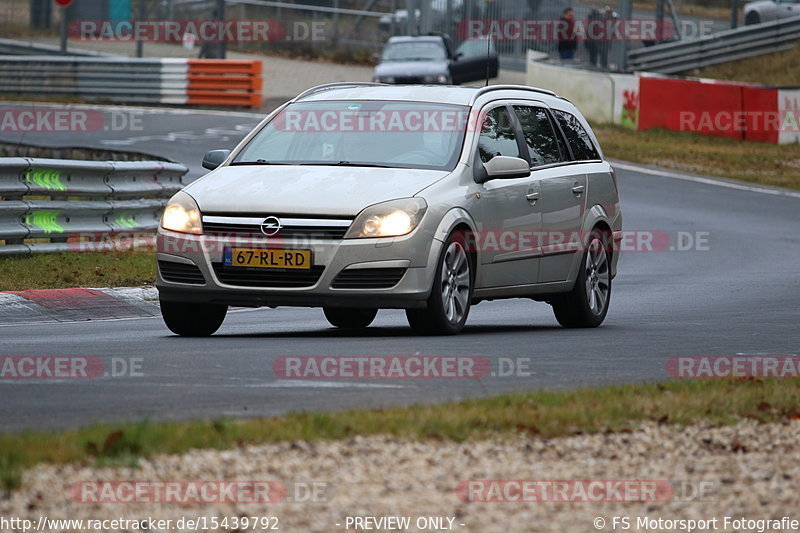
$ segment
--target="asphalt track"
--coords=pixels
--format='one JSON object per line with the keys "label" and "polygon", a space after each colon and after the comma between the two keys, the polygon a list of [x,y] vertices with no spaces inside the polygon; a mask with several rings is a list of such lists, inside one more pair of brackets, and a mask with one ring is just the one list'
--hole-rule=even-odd
{"label": "asphalt track", "polygon": [[[593,330],[565,330],[558,326],[548,305],[525,300],[483,303],[473,308],[466,330],[459,337],[429,338],[413,336],[401,311],[381,311],[372,327],[356,335],[331,328],[320,310],[283,308],[231,312],[217,335],[209,339],[189,339],[172,336],[158,318],[0,326],[0,356],[68,355],[100,357],[110,369],[114,356],[140,365],[139,375],[75,380],[32,380],[0,379],[0,429],[59,427],[102,421],[261,416],[300,410],[338,409],[431,402],[522,390],[667,380],[666,363],[674,356],[800,355],[800,275],[797,268],[800,257],[800,194],[678,174],[621,163],[617,165],[626,229],[664,233],[671,239],[656,251],[624,253],[613,289],[611,309],[603,326]],[[172,158],[191,165],[193,178],[201,172],[197,163],[206,149],[231,147],[257,119],[249,114],[161,111],[144,113],[144,131],[105,131],[77,134],[26,134],[25,141],[34,144],[118,147]],[[285,379],[275,376],[272,363],[281,356],[478,356],[490,360],[494,375],[465,379]],[[501,360],[518,359],[529,366],[509,376],[502,375]],[[19,143],[19,134],[3,133],[0,140]]]}

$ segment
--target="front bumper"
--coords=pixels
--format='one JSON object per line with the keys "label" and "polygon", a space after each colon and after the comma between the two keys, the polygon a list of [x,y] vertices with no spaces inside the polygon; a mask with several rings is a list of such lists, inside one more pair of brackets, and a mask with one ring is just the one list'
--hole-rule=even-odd
{"label": "front bumper", "polygon": [[[404,237],[373,239],[320,239],[301,242],[282,242],[266,239],[239,239],[209,235],[193,236],[160,229],[157,240],[157,257],[159,264],[156,284],[161,300],[197,303],[210,303],[249,307],[272,306],[402,308],[422,308],[431,290],[436,262],[429,259],[438,255],[441,243],[428,234],[418,229]],[[322,272],[305,286],[254,286],[239,278],[233,281],[222,272],[223,252],[226,247],[276,248],[311,250],[314,269]],[[401,273],[395,285],[381,288],[334,288],[334,282],[343,270],[351,275],[360,271]],[[187,282],[176,281],[176,277],[168,274],[172,267],[191,268],[191,264],[202,274]],[[258,269],[249,273],[251,278],[271,269]]]}

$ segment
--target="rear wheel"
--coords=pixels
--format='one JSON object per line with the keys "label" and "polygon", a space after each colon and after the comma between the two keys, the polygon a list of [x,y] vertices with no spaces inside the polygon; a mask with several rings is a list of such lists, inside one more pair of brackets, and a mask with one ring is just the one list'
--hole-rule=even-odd
{"label": "rear wheel", "polygon": [[470,262],[466,249],[463,232],[451,234],[445,245],[444,250],[439,259],[433,287],[424,309],[410,309],[406,311],[409,323],[413,330],[419,334],[438,335],[456,334],[463,329],[469,313],[473,287],[473,279]]}
{"label": "rear wheel", "polygon": [[568,328],[587,328],[599,326],[603,321],[608,311],[611,294],[611,275],[610,268],[611,260],[603,234],[599,232],[592,232],[582,262],[574,288],[568,293],[557,295],[551,301],[556,318],[561,325]]}
{"label": "rear wheel", "polygon": [[378,311],[377,309],[347,308],[327,307],[323,309],[326,318],[330,324],[338,328],[351,329],[356,329],[365,328],[369,326],[375,318]]}
{"label": "rear wheel", "polygon": [[166,325],[172,332],[182,336],[198,337],[209,336],[216,332],[224,321],[228,309],[228,305],[212,304],[197,304],[193,303],[160,301],[160,306],[163,319]]}

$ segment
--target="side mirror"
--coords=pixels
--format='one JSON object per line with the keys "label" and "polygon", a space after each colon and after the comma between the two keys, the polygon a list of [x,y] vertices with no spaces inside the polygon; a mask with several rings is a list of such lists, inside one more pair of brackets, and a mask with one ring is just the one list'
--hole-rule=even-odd
{"label": "side mirror", "polygon": [[525,177],[529,176],[531,173],[528,162],[521,158],[505,156],[496,156],[488,162],[483,164],[489,179],[509,179]]}
{"label": "side mirror", "polygon": [[230,154],[232,150],[213,150],[206,153],[203,158],[202,165],[205,168],[209,170],[213,170],[219,167],[227,158]]}
{"label": "side mirror", "polygon": [[464,53],[462,52],[455,52],[452,59],[456,61],[460,59],[464,56]]}

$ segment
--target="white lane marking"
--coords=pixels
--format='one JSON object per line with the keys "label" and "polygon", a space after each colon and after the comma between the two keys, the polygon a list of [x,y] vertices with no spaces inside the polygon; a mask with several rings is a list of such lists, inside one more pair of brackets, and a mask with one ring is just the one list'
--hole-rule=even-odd
{"label": "white lane marking", "polygon": [[[144,381],[149,385],[156,384],[160,387],[169,387],[216,388],[235,388],[239,389],[246,388],[353,388],[401,389],[408,387],[405,385],[377,383],[326,381],[318,381],[311,379],[305,380],[300,379],[296,380],[279,380],[271,382],[252,383],[248,384],[238,383],[234,384],[224,383],[204,383],[195,381],[191,383],[169,383]],[[112,379],[116,385],[133,385],[138,386],[141,382],[134,384],[130,382],[126,383],[110,376],[103,376],[98,378],[66,379],[27,378],[23,379],[0,379],[0,388],[4,385],[11,386],[25,384],[73,384],[87,380],[93,383],[107,383]]]}
{"label": "white lane marking", "polygon": [[784,196],[796,198],[800,198],[800,192],[786,190],[752,186],[730,182],[719,179],[699,177],[667,171],[659,170],[615,160],[611,161],[612,167],[654,175],[689,181],[739,190],[776,196]]}
{"label": "white lane marking", "polygon": [[267,113],[244,112],[233,112],[214,110],[186,109],[176,109],[160,107],[132,106],[116,106],[85,104],[76,103],[72,104],[56,104],[45,102],[19,101],[8,101],[0,100],[0,105],[29,106],[47,107],[61,109],[88,109],[106,111],[138,112],[155,114],[192,115],[207,115],[250,118],[261,120],[267,116]]}
{"label": "white lane marking", "polygon": [[[108,318],[76,320],[72,321],[57,321],[41,320],[33,322],[23,322],[8,324],[0,324],[0,327],[12,327],[36,325],[73,325],[77,323],[91,324],[92,323],[99,323],[134,320],[152,320],[154,319],[161,320],[162,316],[144,316],[142,317]],[[232,313],[253,312],[265,309],[263,308],[245,308],[243,309],[229,309],[228,314]]]}
{"label": "white lane marking", "polygon": [[[319,381],[312,379],[299,379],[295,380],[279,380],[254,384],[238,384],[233,386],[240,388],[370,388],[393,389],[401,389],[406,387],[404,385],[376,383],[349,382],[329,381]],[[226,387],[232,385],[222,385]]]}

